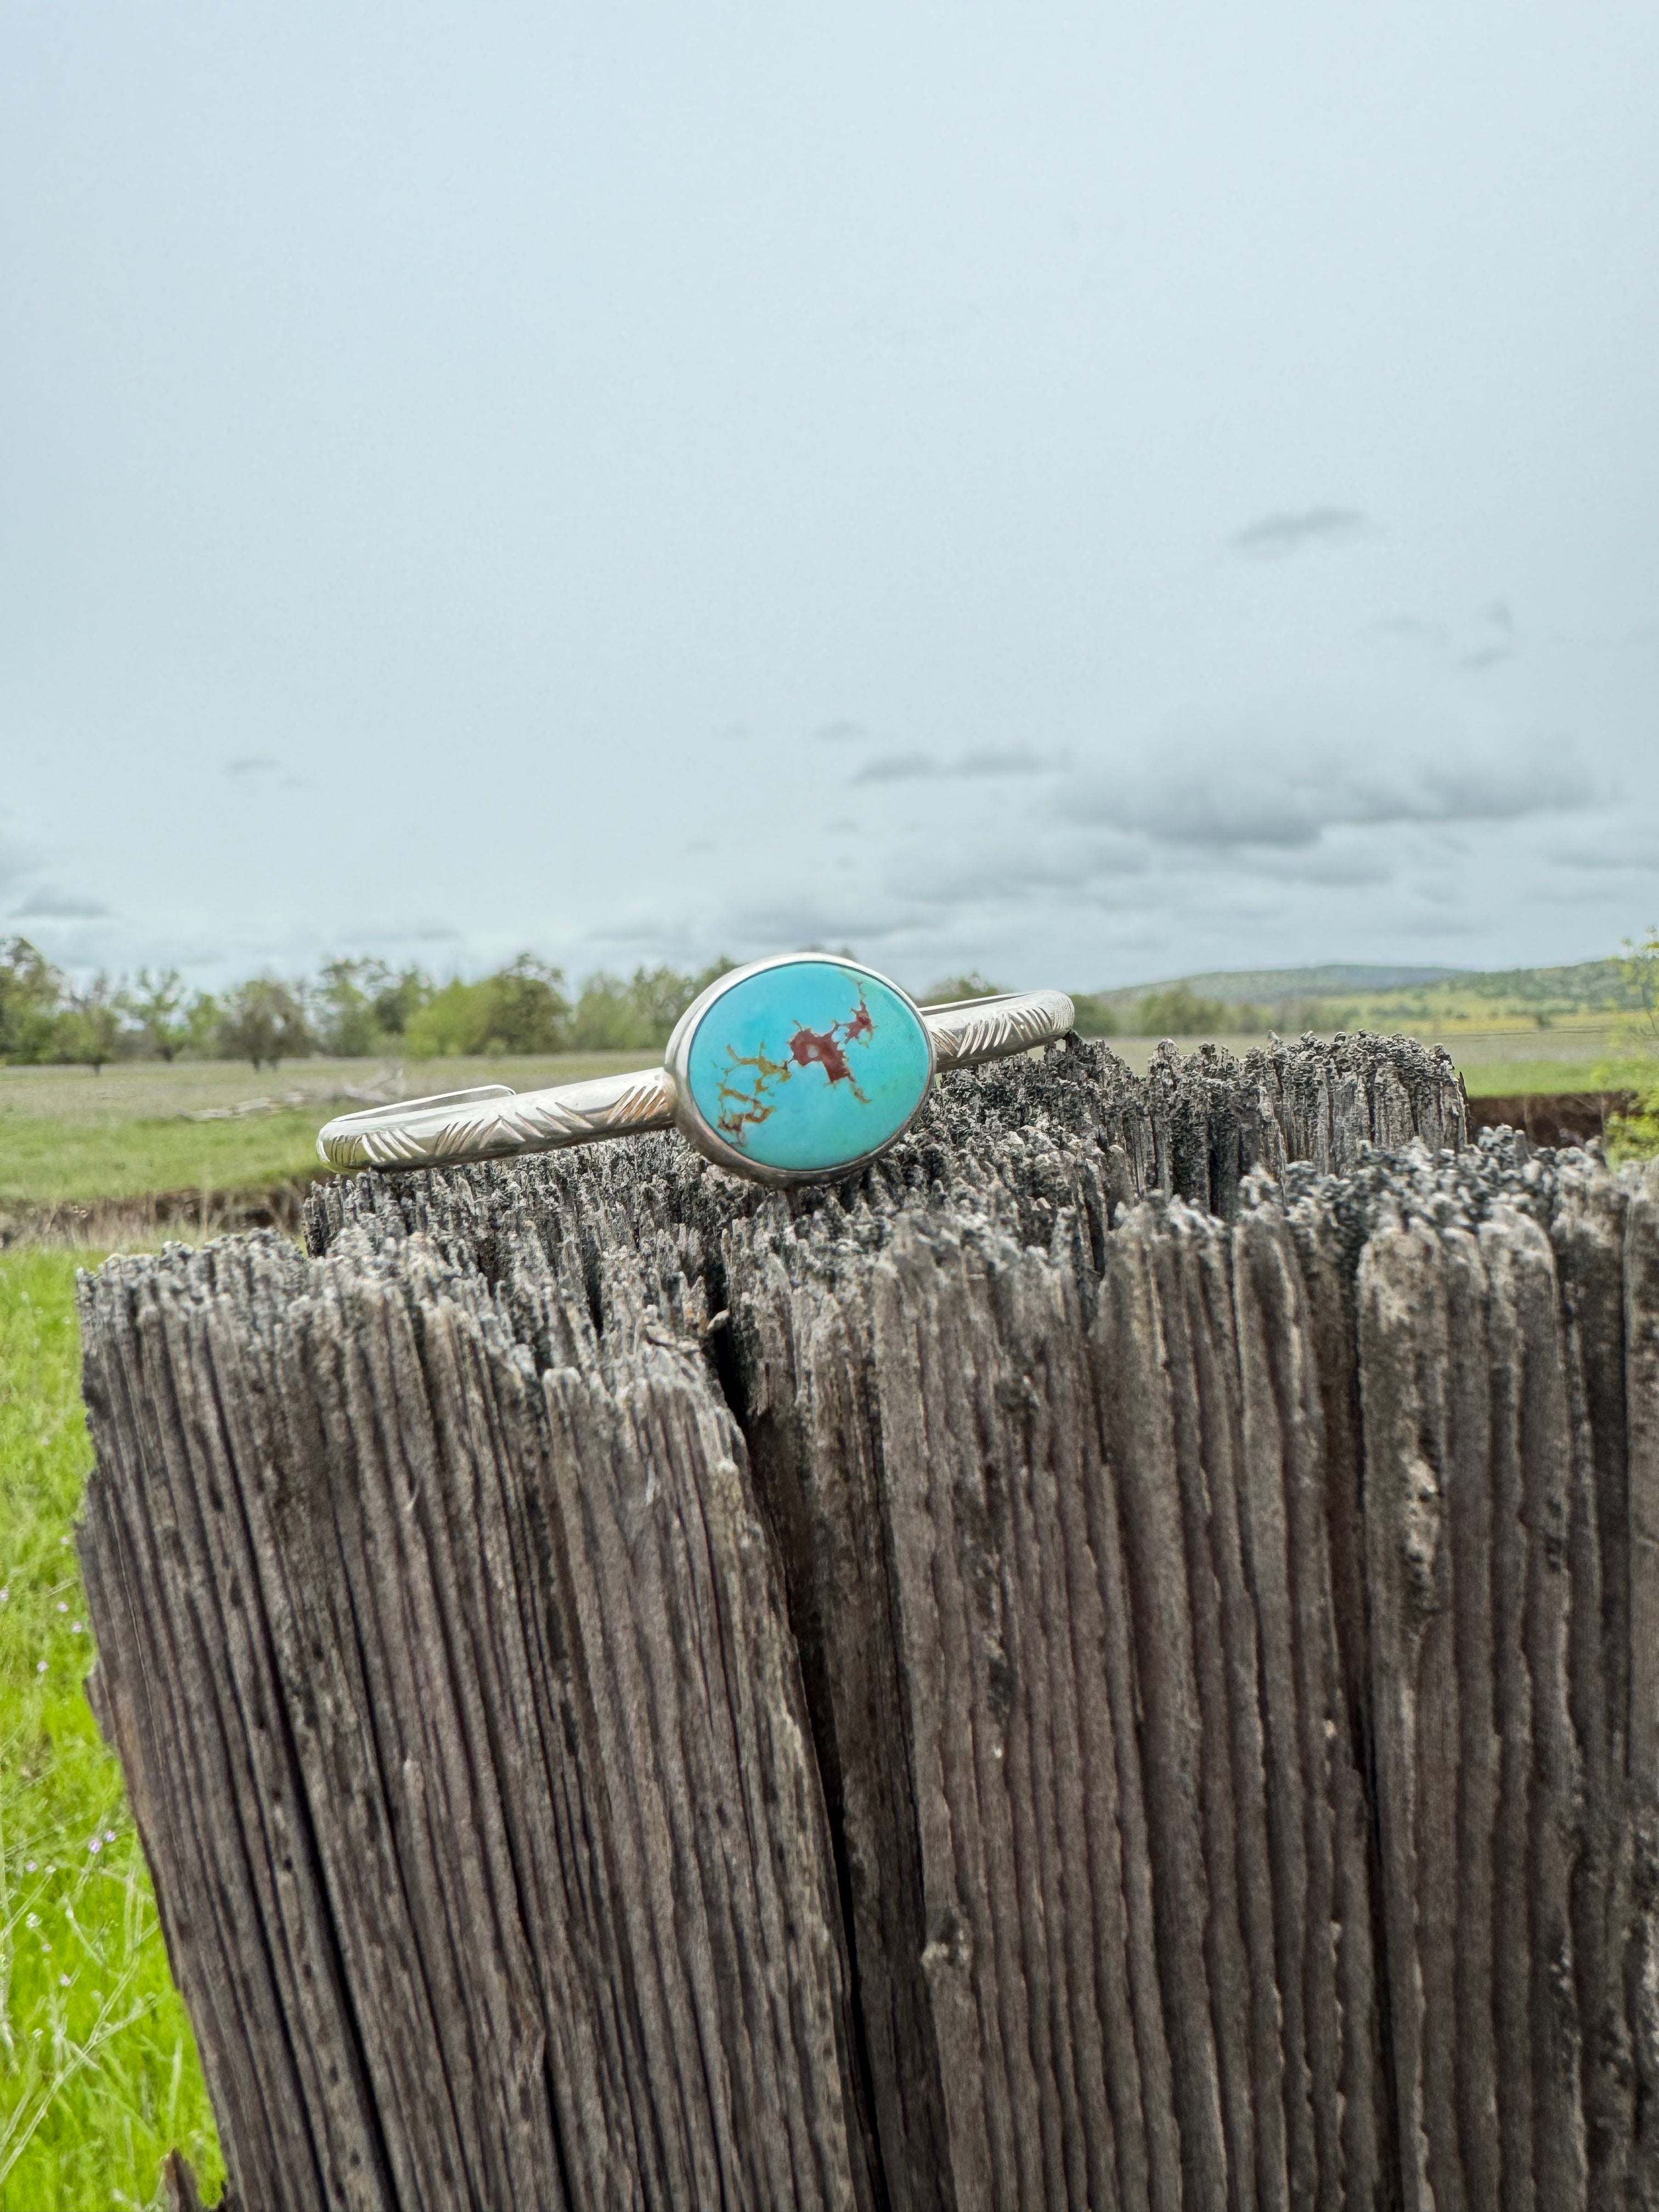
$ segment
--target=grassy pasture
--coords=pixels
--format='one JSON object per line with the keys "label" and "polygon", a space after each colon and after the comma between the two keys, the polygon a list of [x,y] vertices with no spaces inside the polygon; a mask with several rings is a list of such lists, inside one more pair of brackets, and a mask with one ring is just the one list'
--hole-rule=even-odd
{"label": "grassy pasture", "polygon": [[90,1458],[79,1398],[72,1255],[21,1249],[0,1254],[0,2212],[89,2212],[160,2205],[159,2165],[169,2148],[182,2147],[205,2187],[217,2188],[222,2166],[189,2021],[171,1982],[149,1883],[114,1759],[99,1736],[82,1688],[93,1656],[70,1531]]}
{"label": "grassy pasture", "polygon": [[[322,1121],[353,1103],[341,1096],[347,1087],[362,1088],[386,1072],[383,1062],[319,1060],[288,1064],[274,1073],[224,1062],[117,1063],[96,1076],[84,1067],[0,1068],[0,1213],[11,1207],[141,1195],[156,1191],[253,1189],[307,1176],[316,1169],[315,1133]],[[1534,1026],[1468,1030],[1424,1025],[1451,1049],[1473,1096],[1591,1090],[1595,1066],[1615,1048],[1606,1023],[1540,1032]],[[637,1066],[647,1056],[635,1052],[516,1060],[451,1060],[405,1066],[398,1086],[408,1097],[498,1080],[521,1091]],[[221,1120],[191,1121],[186,1115],[300,1093],[307,1103]],[[1109,1042],[1133,1067],[1144,1073],[1156,1040],[1123,1036]],[[1238,1053],[1266,1041],[1258,1036],[1224,1036],[1212,1041]],[[1183,1052],[1200,1041],[1182,1039]]]}
{"label": "grassy pasture", "polygon": [[1562,967],[1486,971],[1420,969],[1408,981],[1401,971],[1341,965],[1209,972],[1100,993],[1101,1002],[1127,1024],[1133,1019],[1141,998],[1183,985],[1196,997],[1266,1010],[1281,1009],[1287,1018],[1313,1004],[1325,1009],[1323,1018],[1343,1027],[1435,1034],[1461,1027],[1475,1030],[1509,1029],[1545,1031],[1595,1027],[1640,1010],[1642,992],[1627,959],[1614,957]]}
{"label": "grassy pasture", "polygon": [[[139,1195],[158,1191],[252,1188],[309,1176],[317,1167],[316,1133],[322,1122],[356,1103],[341,1095],[347,1087],[363,1089],[387,1071],[384,1061],[318,1060],[286,1064],[275,1073],[219,1061],[117,1063],[95,1074],[83,1067],[0,1067],[0,1207]],[[502,1060],[456,1059],[404,1066],[399,1088],[408,1097],[501,1081],[520,1091],[637,1066],[647,1054],[623,1053]],[[205,1121],[185,1119],[188,1114],[304,1092],[306,1103]]]}

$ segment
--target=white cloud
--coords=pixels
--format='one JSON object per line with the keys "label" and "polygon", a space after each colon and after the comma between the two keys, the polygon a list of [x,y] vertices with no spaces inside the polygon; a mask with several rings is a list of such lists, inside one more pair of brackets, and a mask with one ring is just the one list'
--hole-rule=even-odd
{"label": "white cloud", "polygon": [[1216,735],[1153,747],[1152,760],[1122,771],[1075,777],[1056,796],[1056,811],[1068,821],[1091,821],[1144,834],[1162,843],[1211,848],[1308,847],[1337,827],[1514,821],[1530,816],[1574,811],[1593,802],[1595,786],[1566,746],[1542,741],[1445,739],[1438,746],[1415,734],[1396,741],[1362,726],[1321,743],[1265,743],[1246,726],[1229,739]]}

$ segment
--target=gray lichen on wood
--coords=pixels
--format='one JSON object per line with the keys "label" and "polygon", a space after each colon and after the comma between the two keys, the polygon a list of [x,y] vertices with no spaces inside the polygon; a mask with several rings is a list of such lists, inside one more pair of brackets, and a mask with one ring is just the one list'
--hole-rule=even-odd
{"label": "gray lichen on wood", "polygon": [[1162,1053],[1143,1082],[1097,1046],[950,1078],[910,1137],[851,1187],[782,1198],[732,1182],[666,1137],[512,1164],[337,1183],[313,1200],[307,1258],[272,1235],[110,1264],[83,1289],[88,1401],[98,1454],[82,1540],[100,1647],[97,1701],[125,1765],[174,1964],[201,2041],[238,2208],[331,2206],[1487,2206],[1657,2203],[1658,1981],[1659,1186],[1490,1137],[1470,1151],[1450,1063],[1402,1040],[1350,1039],[1229,1060]]}

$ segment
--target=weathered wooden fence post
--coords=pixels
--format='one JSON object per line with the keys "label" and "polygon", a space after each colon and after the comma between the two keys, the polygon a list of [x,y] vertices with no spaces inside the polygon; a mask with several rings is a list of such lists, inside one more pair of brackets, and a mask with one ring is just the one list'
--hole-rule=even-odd
{"label": "weathered wooden fence post", "polygon": [[1144,1083],[1095,1046],[951,1078],[913,1135],[851,1188],[785,1200],[732,1182],[666,1138],[511,1164],[331,1185],[312,1202],[308,1257],[270,1235],[107,1265],[83,1291],[88,1398],[98,1455],[81,1539],[100,1650],[94,1696],[125,1765],[175,1970],[198,2027],[239,2211],[625,2206],[1484,2208],[1659,2204],[1659,1181],[1466,1133],[1450,1065],[1406,1042],[1353,1039],[1230,1060],[1164,1053]]}

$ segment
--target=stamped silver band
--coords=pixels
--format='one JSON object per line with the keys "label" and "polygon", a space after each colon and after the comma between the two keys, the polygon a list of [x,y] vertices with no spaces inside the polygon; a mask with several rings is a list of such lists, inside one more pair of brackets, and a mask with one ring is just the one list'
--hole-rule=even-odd
{"label": "stamped silver band", "polygon": [[335,1168],[405,1168],[452,1162],[476,1161],[568,1146],[670,1127],[675,1120],[676,1093],[665,1067],[523,1092],[492,1085],[342,1115],[325,1124],[318,1139],[319,1157]]}
{"label": "stamped silver band", "polygon": [[[666,1066],[520,1093],[497,1084],[357,1111],[331,1119],[319,1133],[318,1155],[334,1169],[398,1169],[481,1160],[570,1146],[680,1126],[697,1142],[673,1074]],[[968,1066],[1019,1053],[1065,1036],[1073,1024],[1072,1000],[1061,991],[1038,990],[914,1008],[931,1040],[937,1070]],[[816,1170],[772,1171],[743,1162],[716,1139],[710,1155],[765,1182],[790,1182],[819,1179]],[[722,977],[687,1014],[681,1030],[733,979]],[[758,963],[732,974],[738,981],[774,963]]]}
{"label": "stamped silver band", "polygon": [[920,1012],[934,1041],[937,1066],[941,1070],[974,1066],[1053,1042],[1070,1032],[1076,1017],[1073,1000],[1062,991],[1044,989],[1023,993],[996,994],[976,999],[921,1006]]}

